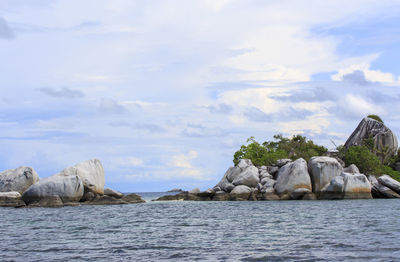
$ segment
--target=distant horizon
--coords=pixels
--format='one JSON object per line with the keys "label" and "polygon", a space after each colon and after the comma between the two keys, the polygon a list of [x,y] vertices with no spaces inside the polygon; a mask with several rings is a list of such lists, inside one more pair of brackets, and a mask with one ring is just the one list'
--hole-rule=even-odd
{"label": "distant horizon", "polygon": [[369,114],[377,114],[396,135],[400,133],[400,110],[400,50],[399,23],[400,4],[389,1],[239,1],[235,0],[213,1],[88,1],[68,0],[17,1],[5,0],[0,3],[0,82],[3,89],[0,99],[0,144],[3,149],[0,153],[0,171],[31,165],[42,178],[55,174],[67,167],[95,157],[101,161],[105,170],[106,186],[123,192],[164,192],[177,187],[187,190],[195,188],[206,189],[216,184],[233,162],[233,154],[252,135],[258,141],[272,140],[273,135],[281,133],[285,136],[300,134],[329,149],[333,148],[331,139],[339,145],[344,143],[362,119]]}

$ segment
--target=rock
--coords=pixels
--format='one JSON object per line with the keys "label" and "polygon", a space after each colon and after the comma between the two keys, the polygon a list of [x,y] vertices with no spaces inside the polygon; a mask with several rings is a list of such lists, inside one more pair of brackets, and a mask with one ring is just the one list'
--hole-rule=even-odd
{"label": "rock", "polygon": [[90,191],[85,193],[84,194],[84,195],[80,201],[83,202],[90,201],[92,201],[97,197],[99,196],[94,193]]}
{"label": "rock", "polygon": [[48,197],[41,198],[39,201],[35,202],[29,204],[30,207],[63,207],[64,205],[63,201],[62,200],[59,196],[46,196]]}
{"label": "rock", "polygon": [[357,166],[353,164],[351,164],[351,165],[343,169],[343,172],[347,173],[360,174],[360,172]]}
{"label": "rock", "polygon": [[313,157],[309,160],[308,165],[310,172],[312,183],[313,192],[318,193],[335,177],[341,175],[343,168],[340,164],[335,158],[323,156],[316,156],[318,157]]}
{"label": "rock", "polygon": [[22,166],[12,170],[7,170],[0,173],[0,192],[10,192],[15,191],[21,194],[28,188],[39,180],[39,177],[35,170],[31,167]]}
{"label": "rock", "polygon": [[230,200],[230,194],[223,191],[220,191],[216,192],[212,199],[214,201],[226,201]]}
{"label": "rock", "polygon": [[310,190],[312,189],[310,176],[308,172],[307,164],[305,160],[300,158],[295,161],[287,164],[280,168],[274,188],[278,194],[290,193],[294,191],[299,188],[304,188]]}
{"label": "rock", "polygon": [[[241,170],[240,168],[235,166],[236,167],[230,167],[226,172],[221,180],[216,186],[217,187],[221,188],[222,190],[226,192],[230,192],[234,187],[235,186],[231,183],[236,176],[240,174]],[[228,176],[229,178],[231,180],[228,180]]]}
{"label": "rock", "polygon": [[84,190],[82,181],[79,176],[75,175],[62,175],[58,174],[43,179],[32,185],[23,193],[22,198],[24,202],[28,204],[34,202],[38,202],[42,199],[45,199],[50,197],[59,196],[63,202],[76,202],[80,200],[83,196]]}
{"label": "rock", "polygon": [[268,177],[265,178],[264,177],[261,181],[261,184],[266,187],[274,187],[274,186],[276,182],[276,181]]}
{"label": "rock", "polygon": [[259,194],[258,192],[257,198],[258,200],[265,201],[280,200],[280,198],[277,194],[269,192],[260,192]]}
{"label": "rock", "polygon": [[205,191],[197,193],[197,196],[202,197],[207,197],[211,198],[215,193],[216,192],[212,189],[208,189]]}
{"label": "rock", "polygon": [[372,186],[371,191],[373,198],[400,198],[400,195],[395,192],[389,188],[379,183],[375,176],[371,175],[369,175],[368,178]]}
{"label": "rock", "polygon": [[280,168],[281,167],[287,164],[288,163],[292,162],[292,160],[290,159],[278,159],[275,164],[275,166]]}
{"label": "rock", "polygon": [[195,188],[189,191],[188,192],[188,193],[193,194],[195,194],[200,193],[200,189],[199,188]]}
{"label": "rock", "polygon": [[145,201],[141,198],[142,197],[136,194],[132,193],[130,194],[125,195],[120,199],[126,202],[131,204],[132,203],[143,203],[147,201]]}
{"label": "rock", "polygon": [[311,192],[304,194],[304,197],[303,195],[302,200],[316,200],[317,198],[315,194]]}
{"label": "rock", "polygon": [[230,192],[230,196],[231,200],[236,201],[241,201],[248,200],[252,191],[253,190],[249,187],[245,185],[238,185]]}
{"label": "rock", "polygon": [[212,189],[215,193],[219,191],[224,191],[218,186],[216,186]]}
{"label": "rock", "polygon": [[383,175],[379,177],[377,179],[379,183],[389,188],[398,194],[400,194],[400,182],[397,181],[392,178],[388,175]]}
{"label": "rock", "polygon": [[279,170],[279,167],[273,166],[267,166],[267,172],[274,177],[276,176]]}
{"label": "rock", "polygon": [[82,181],[84,186],[87,190],[85,191],[91,191],[97,194],[104,195],[104,187],[105,181],[104,170],[102,165],[100,161],[96,159],[92,159],[94,160],[90,160],[74,165],[76,166],[69,167],[60,172],[59,174],[65,176],[72,175],[76,175],[80,177]]}
{"label": "rock", "polygon": [[88,202],[86,202],[83,204],[90,205],[116,205],[127,204],[129,203],[123,200],[124,199],[119,199],[105,195],[104,195],[100,197]]}
{"label": "rock", "polygon": [[11,192],[0,192],[0,206],[3,207],[20,207],[25,206],[25,204],[21,199],[21,195],[19,192],[13,191],[9,191]]}
{"label": "rock", "polygon": [[294,200],[298,200],[303,198],[306,194],[311,193],[312,193],[311,190],[304,188],[298,188],[296,189],[292,192],[290,194],[290,199]]}
{"label": "rock", "polygon": [[382,163],[386,163],[396,152],[398,147],[398,143],[396,135],[387,127],[379,121],[367,117],[362,120],[346,142],[344,146],[348,148],[355,145],[362,145],[363,141],[371,136],[374,140],[374,146],[377,150],[377,152],[386,152],[386,155],[380,154],[375,154],[381,159]]}
{"label": "rock", "polygon": [[253,165],[250,159],[241,159],[239,162],[238,167],[242,169],[242,170],[247,168],[248,167],[253,166]]}
{"label": "rock", "polygon": [[104,191],[104,195],[105,195],[116,198],[119,199],[117,198],[122,198],[124,195],[120,192],[109,188],[105,188]]}
{"label": "rock", "polygon": [[371,185],[367,178],[364,174],[358,174],[342,173],[341,176],[343,177],[344,183],[344,199],[368,199],[372,198],[371,191]]}
{"label": "rock", "polygon": [[184,193],[180,193],[176,195],[168,195],[162,196],[158,198],[155,200],[153,201],[181,201],[185,200],[186,196],[186,194]]}
{"label": "rock", "polygon": [[259,176],[260,180],[265,179],[263,178],[268,178],[273,179],[273,176],[268,173],[269,172],[264,171],[262,172],[261,172]]}
{"label": "rock", "polygon": [[327,200],[342,199],[344,198],[344,180],[342,176],[337,176],[333,178],[332,179],[329,184],[326,185],[318,194],[319,198]]}
{"label": "rock", "polygon": [[172,189],[166,192],[184,192],[182,191],[184,190],[180,189],[174,188],[176,189]]}
{"label": "rock", "polygon": [[250,187],[256,187],[259,182],[259,177],[258,170],[256,167],[252,166],[249,166],[241,172],[232,182],[232,184],[236,186],[243,185]]}

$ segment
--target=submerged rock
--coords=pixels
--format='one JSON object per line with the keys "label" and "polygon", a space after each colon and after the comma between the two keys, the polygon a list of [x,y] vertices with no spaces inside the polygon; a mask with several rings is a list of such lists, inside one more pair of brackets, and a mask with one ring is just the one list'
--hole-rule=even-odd
{"label": "submerged rock", "polygon": [[21,194],[28,188],[39,180],[39,177],[35,170],[31,167],[22,166],[12,170],[7,170],[0,173],[0,192],[9,192],[13,191],[18,192]]}
{"label": "submerged rock", "polygon": [[290,193],[300,188],[304,188],[310,190],[312,189],[310,176],[308,170],[307,164],[305,160],[300,158],[295,161],[287,163],[287,164],[280,168],[278,174],[276,183],[274,187],[277,193],[280,194]]}
{"label": "submerged rock", "polygon": [[359,124],[348,139],[345,144],[345,149],[355,145],[362,145],[364,139],[368,139],[371,135],[374,141],[374,148],[376,148],[377,152],[387,152],[384,154],[376,154],[380,159],[384,163],[388,161],[397,151],[398,147],[398,141],[396,135],[387,127],[381,122],[371,118],[365,117]]}
{"label": "submerged rock", "polygon": [[104,170],[102,165],[100,161],[96,159],[92,159],[94,160],[90,160],[76,164],[75,166],[69,167],[61,171],[59,174],[65,176],[71,176],[76,175],[80,177],[86,190],[87,191],[91,191],[97,194],[104,195],[104,187],[105,181]]}
{"label": "submerged rock", "polygon": [[340,164],[335,158],[322,156],[313,157],[309,160],[308,165],[310,172],[312,183],[313,192],[318,193],[329,183],[330,183],[333,178],[340,175],[343,171],[343,167]]}
{"label": "submerged rock", "polygon": [[88,202],[84,202],[85,205],[116,205],[127,204],[129,203],[123,200],[124,199],[119,199],[105,195],[104,195],[100,197]]}
{"label": "submerged rock", "polygon": [[136,194],[132,193],[130,194],[124,195],[121,199],[126,202],[129,203],[142,203],[146,202],[141,198],[142,197]]}
{"label": "submerged rock", "polygon": [[43,199],[51,197],[59,196],[63,202],[76,202],[80,200],[83,196],[84,190],[82,181],[79,176],[75,175],[62,175],[58,174],[50,177],[45,178],[32,185],[23,193],[22,198],[25,203],[30,204],[28,203],[38,202]]}

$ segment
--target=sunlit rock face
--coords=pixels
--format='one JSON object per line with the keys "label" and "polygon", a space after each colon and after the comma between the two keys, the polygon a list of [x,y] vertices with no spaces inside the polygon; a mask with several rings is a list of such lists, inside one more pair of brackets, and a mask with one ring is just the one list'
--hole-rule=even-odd
{"label": "sunlit rock face", "polygon": [[[396,135],[387,127],[379,121],[366,117],[359,124],[345,143],[345,147],[348,148],[355,145],[363,145],[363,140],[368,138],[371,136],[374,140],[374,145],[376,149],[375,154],[378,156],[382,163],[386,163],[396,152],[398,147],[398,141]],[[383,154],[379,152],[386,152]]]}

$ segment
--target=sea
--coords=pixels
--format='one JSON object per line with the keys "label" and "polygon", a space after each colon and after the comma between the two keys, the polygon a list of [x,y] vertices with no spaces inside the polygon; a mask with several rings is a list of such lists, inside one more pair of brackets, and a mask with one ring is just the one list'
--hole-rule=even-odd
{"label": "sea", "polygon": [[0,208],[0,261],[204,261],[400,261],[400,199],[347,200],[329,201],[290,201],[200,202],[184,201],[156,202],[150,201],[166,193],[157,193],[139,193],[148,202],[139,204],[104,206],[81,206],[57,208]]}

